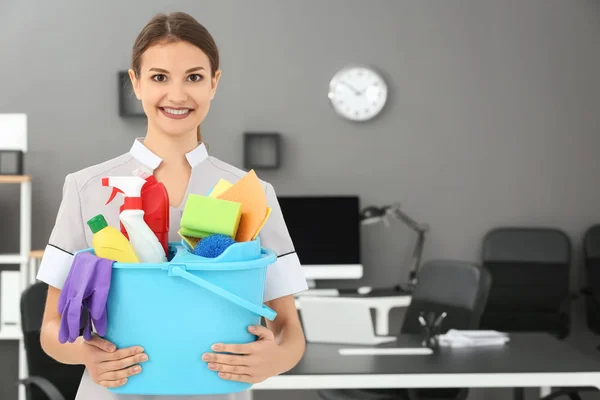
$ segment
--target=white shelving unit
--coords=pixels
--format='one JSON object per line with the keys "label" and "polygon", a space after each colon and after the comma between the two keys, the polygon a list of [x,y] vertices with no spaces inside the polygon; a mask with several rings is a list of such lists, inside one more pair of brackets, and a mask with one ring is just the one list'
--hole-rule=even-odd
{"label": "white shelving unit", "polygon": [[[17,254],[6,254],[0,255],[0,264],[20,264],[20,292],[22,293],[27,287],[30,281],[29,261],[29,257],[31,249],[31,177],[27,175],[20,176],[4,175],[0,175],[0,184],[20,184],[20,252]],[[23,340],[20,325],[18,326],[0,327],[0,340],[13,340],[19,342],[19,379],[27,378],[27,367]],[[25,400],[25,391],[22,385],[19,388],[19,400]]]}

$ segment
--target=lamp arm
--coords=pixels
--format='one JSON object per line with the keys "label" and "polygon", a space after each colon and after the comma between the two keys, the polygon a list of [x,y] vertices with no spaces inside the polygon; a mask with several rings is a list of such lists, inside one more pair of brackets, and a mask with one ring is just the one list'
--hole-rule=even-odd
{"label": "lamp arm", "polygon": [[426,232],[429,228],[427,224],[420,224],[411,218],[401,210],[399,206],[395,205],[390,207],[389,211],[394,215],[394,217],[402,221],[412,229],[418,233],[422,232]]}

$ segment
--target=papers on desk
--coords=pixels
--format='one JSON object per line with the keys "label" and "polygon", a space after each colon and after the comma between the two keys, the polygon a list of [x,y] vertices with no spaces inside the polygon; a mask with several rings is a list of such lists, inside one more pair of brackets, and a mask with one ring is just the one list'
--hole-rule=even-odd
{"label": "papers on desk", "polygon": [[460,330],[450,329],[447,333],[439,336],[438,338],[440,346],[457,347],[488,346],[496,346],[503,345],[510,340],[509,335],[505,333],[491,330],[479,331]]}

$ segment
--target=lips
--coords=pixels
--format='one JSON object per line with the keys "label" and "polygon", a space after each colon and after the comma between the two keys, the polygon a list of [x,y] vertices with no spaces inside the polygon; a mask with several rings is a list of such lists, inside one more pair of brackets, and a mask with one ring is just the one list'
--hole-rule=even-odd
{"label": "lips", "polygon": [[174,119],[182,119],[186,118],[190,115],[193,110],[194,109],[184,108],[159,107],[160,110],[162,114],[169,118]]}

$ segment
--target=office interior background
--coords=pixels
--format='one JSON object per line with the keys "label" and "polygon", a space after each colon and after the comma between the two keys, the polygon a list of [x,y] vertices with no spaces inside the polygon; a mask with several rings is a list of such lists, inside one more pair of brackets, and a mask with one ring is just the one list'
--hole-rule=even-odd
{"label": "office interior background", "polygon": [[[585,229],[600,220],[599,162],[600,92],[600,2],[596,0],[429,0],[231,1],[118,1],[9,1],[0,4],[0,113],[27,113],[29,150],[25,158],[25,171],[32,176],[32,248],[45,247],[60,203],[65,175],[129,151],[134,138],[145,135],[145,119],[119,116],[116,73],[129,67],[132,45],[139,30],[156,12],[187,11],[208,28],[219,46],[223,76],[202,132],[212,155],[241,167],[244,132],[279,132],[282,141],[280,169],[256,171],[282,195],[359,195],[361,206],[399,203],[416,220],[430,225],[422,260],[441,258],[479,262],[483,234],[497,226],[557,227],[573,239],[574,257],[570,285],[575,294],[586,284],[581,263],[581,240]],[[397,220],[387,227],[382,224],[361,227],[361,254],[365,277],[357,281],[333,281],[320,284],[339,288],[360,285],[382,286],[405,279],[415,234]],[[380,71],[388,84],[388,101],[382,113],[371,121],[355,124],[336,115],[327,97],[329,80],[337,70],[351,64],[367,64]],[[18,252],[19,186],[3,185],[0,192],[0,252]],[[0,399],[16,399],[17,342],[0,341]],[[592,354],[600,341],[585,328],[582,298],[572,303],[574,318],[569,344]],[[511,394],[508,389],[475,389],[469,398],[501,399]],[[402,317],[397,309],[390,314],[391,332],[398,329]],[[280,399],[282,392],[256,392],[257,399]],[[294,399],[317,398],[313,392],[296,392],[284,395]]]}

